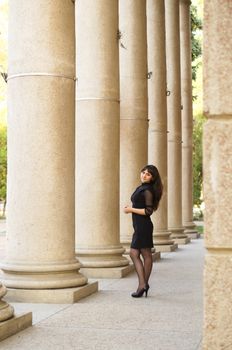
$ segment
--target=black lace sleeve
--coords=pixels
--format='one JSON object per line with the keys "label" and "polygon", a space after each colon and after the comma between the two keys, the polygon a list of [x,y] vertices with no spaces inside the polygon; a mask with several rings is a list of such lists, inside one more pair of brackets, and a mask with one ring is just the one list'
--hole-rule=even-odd
{"label": "black lace sleeve", "polygon": [[152,215],[153,211],[153,196],[152,192],[148,191],[150,190],[146,190],[144,191],[145,203],[145,214],[148,216]]}

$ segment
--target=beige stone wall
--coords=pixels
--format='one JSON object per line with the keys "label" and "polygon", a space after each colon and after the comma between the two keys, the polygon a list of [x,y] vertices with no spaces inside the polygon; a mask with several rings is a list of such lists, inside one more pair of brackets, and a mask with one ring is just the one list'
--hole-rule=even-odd
{"label": "beige stone wall", "polygon": [[232,349],[232,343],[232,226],[231,222],[232,202],[232,115],[232,101],[231,97],[232,75],[232,38],[231,34],[232,24],[231,20],[232,12],[232,3],[228,1],[210,0],[205,2],[204,25],[204,111],[208,118],[204,128],[204,198],[206,207],[205,214],[205,242],[207,253],[205,261],[204,302],[205,306],[204,313],[204,339],[203,346],[204,350],[225,349]]}
{"label": "beige stone wall", "polygon": [[210,115],[231,115],[232,109],[231,89],[232,83],[231,67],[232,57],[232,52],[231,48],[232,44],[231,27],[231,23],[232,5],[231,1],[215,0],[205,0],[204,23],[204,66],[208,68],[203,71],[205,72],[204,79],[204,111]]}

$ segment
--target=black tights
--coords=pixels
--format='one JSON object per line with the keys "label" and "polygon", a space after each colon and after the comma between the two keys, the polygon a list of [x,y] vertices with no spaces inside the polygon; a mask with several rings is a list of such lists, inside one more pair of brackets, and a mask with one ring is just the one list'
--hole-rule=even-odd
{"label": "black tights", "polygon": [[[130,256],[132,260],[135,267],[136,272],[137,272],[139,283],[138,289],[141,290],[139,289],[145,288],[148,283],[149,279],[152,269],[152,265],[153,265],[151,249],[150,248],[146,248],[138,249],[131,248],[130,251]],[[143,262],[140,256],[140,254],[141,254],[143,258]]]}

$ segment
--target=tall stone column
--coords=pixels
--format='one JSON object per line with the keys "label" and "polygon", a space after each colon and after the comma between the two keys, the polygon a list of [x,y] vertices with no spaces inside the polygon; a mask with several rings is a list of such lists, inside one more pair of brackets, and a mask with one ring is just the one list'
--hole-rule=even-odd
{"label": "tall stone column", "polygon": [[87,278],[79,273],[80,264],[75,257],[74,202],[75,198],[74,183],[74,156],[75,146],[74,137],[75,133],[74,124],[75,117],[74,110],[74,75],[75,71],[74,46],[74,4],[70,1],[34,1],[29,5],[28,0],[10,0],[9,34],[9,62],[8,85],[9,106],[8,123],[8,190],[6,259],[1,265],[3,272],[2,280],[8,288],[8,294],[19,301],[64,303],[73,301],[96,290],[96,285],[87,285]]}
{"label": "tall stone column", "polygon": [[193,143],[192,139],[193,129],[192,96],[192,72],[191,61],[192,63],[191,54],[191,38],[190,7],[191,1],[187,0],[180,0],[180,42],[181,64],[181,97],[183,109],[182,110],[182,141],[183,139],[182,148],[182,220],[185,230],[184,232],[191,238],[198,238],[199,234],[193,221],[193,166],[192,162],[193,152]]}
{"label": "tall stone column", "polygon": [[176,241],[174,242],[184,244],[190,241],[185,233],[182,224],[182,178],[181,174],[182,170],[182,161],[181,152],[182,148],[181,125],[181,95],[180,72],[180,43],[179,20],[179,0],[165,0],[166,28],[166,49],[167,71],[167,84],[170,95],[167,99],[168,123],[168,225],[169,229],[172,233],[171,237]]}
{"label": "tall stone column", "polygon": [[128,253],[133,231],[131,215],[125,215],[122,210],[125,205],[130,203],[131,194],[140,183],[140,171],[147,162],[148,123],[147,82],[147,46],[146,23],[146,0],[119,0],[119,9],[120,47],[120,224],[121,242]]}
{"label": "tall stone column", "polygon": [[204,6],[204,48],[203,52],[204,76],[204,112],[208,119],[204,126],[203,152],[204,158],[204,190],[205,212],[204,218],[206,254],[204,276],[204,327],[203,346],[204,350],[230,349],[232,345],[232,314],[231,310],[232,300],[232,227],[231,223],[232,201],[232,103],[231,95],[232,77],[232,38],[231,34],[232,28],[231,18],[232,14],[231,1],[223,2],[216,0],[206,0]]}
{"label": "tall stone column", "polygon": [[118,0],[104,0],[98,1],[92,0],[76,1],[76,45],[77,49],[76,62],[78,82],[76,92],[76,184],[76,248],[78,256],[83,266],[83,271],[85,275],[93,277],[121,277],[129,271],[129,260],[123,257],[124,249],[120,244],[119,225],[119,119],[120,112],[119,107],[119,63],[118,40]]}
{"label": "tall stone column", "polygon": [[157,251],[173,251],[177,247],[174,242],[170,237],[171,233],[168,229],[167,200],[167,114],[166,91],[166,62],[165,39],[165,17],[164,0],[147,0],[147,26],[148,48],[148,74],[149,78],[148,83],[149,105],[149,124],[148,151],[149,163],[156,165],[160,173],[164,188],[163,195],[158,209],[154,216],[154,243]]}

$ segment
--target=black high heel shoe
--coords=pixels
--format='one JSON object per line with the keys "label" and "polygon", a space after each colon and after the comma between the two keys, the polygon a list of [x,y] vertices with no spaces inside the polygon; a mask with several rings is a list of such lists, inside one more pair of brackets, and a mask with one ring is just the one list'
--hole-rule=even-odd
{"label": "black high heel shoe", "polygon": [[148,291],[150,287],[149,284],[146,284],[145,290],[146,296],[147,298]]}
{"label": "black high heel shoe", "polygon": [[138,290],[130,295],[135,298],[137,298],[142,297],[145,292],[145,296],[147,297],[147,289],[145,288],[141,288],[143,289]]}

